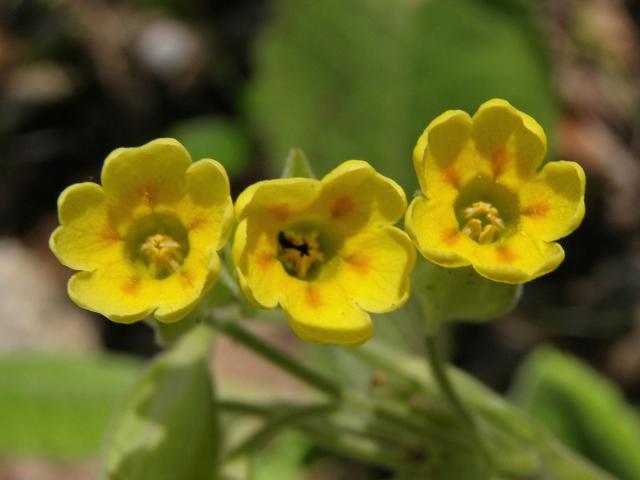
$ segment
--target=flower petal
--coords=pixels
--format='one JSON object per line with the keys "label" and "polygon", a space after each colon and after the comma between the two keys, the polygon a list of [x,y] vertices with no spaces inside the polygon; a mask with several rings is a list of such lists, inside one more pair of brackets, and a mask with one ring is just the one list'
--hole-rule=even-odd
{"label": "flower petal", "polygon": [[355,231],[367,225],[391,224],[396,222],[403,214],[407,205],[405,193],[396,182],[380,174],[368,162],[357,160],[348,160],[327,174],[321,181],[322,189],[317,201],[317,211],[335,227],[342,230]]}
{"label": "flower petal", "polygon": [[251,222],[244,218],[238,226],[234,238],[232,253],[240,285],[247,297],[257,306],[265,308],[275,308],[287,289],[286,283],[290,278],[277,258],[278,254],[277,245],[275,239],[277,235],[277,226],[256,219]]}
{"label": "flower petal", "polygon": [[394,227],[386,227],[378,229],[370,229],[347,240],[340,254],[343,260],[335,281],[339,282],[354,300],[359,307],[369,312],[382,313],[394,310],[403,305],[409,296],[409,277],[415,263],[415,250],[411,241],[406,233]]}
{"label": "flower petal", "polygon": [[311,343],[335,344],[353,346],[358,345],[366,341],[372,335],[372,326],[370,316],[351,301],[347,292],[336,282],[306,282],[292,278],[288,286],[288,292],[282,303],[282,307],[293,330],[302,340]]}
{"label": "flower petal", "polygon": [[158,205],[173,204],[182,197],[184,189],[184,175],[191,162],[190,155],[180,143],[173,139],[164,138],[152,141],[140,147],[115,149],[106,159],[102,171],[102,183],[108,202],[116,207],[120,214],[140,208],[144,211],[152,210]]}
{"label": "flower petal", "polygon": [[547,145],[546,136],[540,125],[531,117],[515,108],[505,100],[499,99],[492,99],[482,105],[473,117],[473,136],[478,153],[490,164],[493,179],[508,186],[516,186],[521,182],[532,177],[545,156]]}
{"label": "flower petal", "polygon": [[230,195],[229,181],[224,167],[214,160],[208,159],[203,159],[192,164],[187,170],[185,176],[187,197],[175,208],[189,232],[189,239],[191,247],[203,251],[222,248],[228,239],[233,223],[233,205]]}
{"label": "flower petal", "polygon": [[482,162],[478,162],[477,155],[470,140],[472,121],[466,112],[458,110],[449,110],[436,118],[429,124],[418,140],[413,152],[413,164],[423,193],[429,198],[440,198],[444,200],[454,198],[457,194],[459,188],[471,178],[483,173],[486,167]]}
{"label": "flower petal", "polygon": [[68,282],[67,290],[72,301],[81,308],[99,313],[118,323],[131,323],[143,319],[153,311],[155,307],[153,299],[138,294],[144,284],[133,269],[130,263],[123,258],[117,262],[112,262],[97,270],[90,272],[80,272],[73,275]]}
{"label": "flower petal", "polygon": [[558,243],[550,243],[533,239],[523,232],[519,232],[507,238],[504,242],[483,245],[479,244],[473,255],[472,262],[474,269],[481,275],[495,281],[516,284],[527,282],[552,271],[564,260],[564,251]]}
{"label": "flower petal", "polygon": [[563,161],[548,162],[534,179],[521,187],[519,191],[520,198],[521,228],[531,236],[542,240],[551,241],[564,237],[577,228],[583,219],[585,211],[584,199],[586,179],[582,167],[575,162]]}
{"label": "flower petal", "polygon": [[205,292],[205,288],[217,274],[218,265],[217,254],[213,253],[214,258],[201,252],[191,250],[179,271],[163,279],[150,278],[141,276],[132,263],[123,257],[120,261],[110,263],[92,272],[81,272],[74,275],[69,281],[68,292],[72,300],[80,307],[103,314],[113,321],[121,323],[130,323],[140,320],[154,312],[157,319],[163,322],[173,322],[181,319],[195,306]]}
{"label": "flower petal", "polygon": [[405,218],[405,228],[414,241],[418,249],[428,260],[439,265],[447,267],[458,267],[470,265],[469,259],[477,244],[466,235],[460,232],[458,221],[455,215],[452,204],[442,203],[422,197],[418,197],[411,202]]}
{"label": "flower petal", "polygon": [[170,323],[180,320],[194,309],[208,290],[215,282],[219,274],[220,262],[218,254],[214,252],[208,255],[198,251],[189,254],[180,271],[158,282],[157,288],[158,307],[153,314],[159,322]]}
{"label": "flower petal", "polygon": [[262,181],[252,185],[243,191],[236,200],[235,207],[236,217],[239,221],[251,215],[266,219],[281,225],[287,222],[294,216],[308,207],[315,199],[320,189],[320,182],[314,179],[306,178],[287,178]]}
{"label": "flower petal", "polygon": [[62,263],[71,268],[79,270],[92,270],[112,261],[116,257],[120,255],[124,247],[122,241],[116,232],[110,227],[104,193],[101,187],[95,183],[87,182],[73,185],[63,191],[58,200],[58,206],[60,225],[52,234],[49,243],[52,251]]}

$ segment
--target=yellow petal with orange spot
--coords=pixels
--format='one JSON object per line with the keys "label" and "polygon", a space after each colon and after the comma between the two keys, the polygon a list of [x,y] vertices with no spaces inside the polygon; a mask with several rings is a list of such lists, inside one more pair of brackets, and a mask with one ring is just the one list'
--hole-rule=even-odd
{"label": "yellow petal with orange spot", "polygon": [[291,278],[293,280],[287,284],[288,291],[281,304],[289,323],[296,334],[303,340],[310,343],[327,343],[351,346],[359,345],[369,339],[372,333],[372,327],[370,315],[354,304],[349,294],[339,283],[334,281],[316,282],[307,282]]}
{"label": "yellow petal with orange spot", "polygon": [[203,159],[192,164],[187,170],[185,176],[186,184],[185,188],[186,194],[180,202],[174,207],[175,213],[179,216],[189,233],[189,240],[191,247],[201,251],[220,249],[228,240],[234,220],[233,204],[230,195],[230,189],[228,177],[223,167],[217,161],[209,159]]}
{"label": "yellow petal with orange spot", "polygon": [[521,229],[533,237],[548,241],[556,240],[567,235],[577,228],[583,219],[585,211],[584,201],[586,178],[582,167],[575,162],[563,161],[555,161],[547,164],[533,180],[523,185],[519,190],[521,219]]}
{"label": "yellow petal with orange spot", "polygon": [[306,178],[284,178],[278,179],[261,181],[250,186],[241,193],[235,203],[235,212],[238,222],[250,215],[259,215],[273,222],[281,224],[288,222],[297,214],[307,208],[315,199],[320,189],[320,182],[314,179]]}
{"label": "yellow petal with orange spot", "polygon": [[407,205],[405,193],[396,182],[380,174],[366,162],[358,160],[350,160],[343,163],[328,174],[321,180],[321,192],[316,202],[315,211],[331,223],[333,228],[339,229],[345,232],[353,232],[366,226],[395,223],[402,217]]}
{"label": "yellow petal with orange spot", "polygon": [[406,233],[394,227],[385,227],[377,229],[370,229],[347,240],[340,253],[341,261],[336,280],[347,290],[358,306],[367,311],[375,313],[382,313],[394,310],[402,306],[409,297],[409,278],[414,266],[416,254],[412,242]]}
{"label": "yellow petal with orange spot", "polygon": [[518,232],[504,239],[504,241],[483,245],[479,244],[474,251],[471,261],[474,269],[481,275],[494,281],[517,284],[527,282],[556,269],[564,258],[564,251],[558,243],[550,243],[529,237],[526,233]]}
{"label": "yellow petal with orange spot", "polygon": [[153,313],[159,321],[167,323],[181,319],[193,308],[201,297],[206,284],[211,285],[219,268],[219,262],[215,253],[213,258],[196,251],[191,251],[185,260],[179,271],[163,279],[148,278],[134,268],[133,264],[125,259],[104,266],[92,272],[81,272],[74,275],[69,281],[68,290],[71,299],[80,307],[103,314],[113,321],[121,323],[129,323],[137,321]]}
{"label": "yellow petal with orange spot", "polygon": [[470,265],[470,258],[477,244],[466,235],[461,232],[452,204],[442,203],[422,197],[414,198],[410,205],[405,218],[405,228],[414,241],[418,249],[427,259],[436,264],[447,267],[458,267]]}
{"label": "yellow petal with orange spot", "polygon": [[278,259],[277,227],[265,221],[250,222],[245,218],[239,224],[236,230],[232,250],[233,258],[240,285],[246,295],[252,303],[263,308],[275,308],[282,297],[287,291],[286,283],[291,279]]}
{"label": "yellow petal with orange spot", "polygon": [[[191,162],[191,157],[184,147],[174,139],[165,138],[154,140],[140,147],[115,149],[106,159],[102,171],[101,177],[102,183],[108,203],[117,206],[119,210],[131,211],[138,209],[143,212],[152,211],[157,205],[170,205],[181,199],[184,192],[184,183],[185,173]],[[124,217],[118,221],[127,221]]]}
{"label": "yellow petal with orange spot", "polygon": [[505,100],[499,99],[493,99],[486,102],[481,106],[473,117],[473,125],[472,134],[478,153],[491,167],[491,177],[496,181],[510,187],[515,188],[522,182],[532,178],[545,155],[547,146],[546,136],[540,125],[531,117],[515,108]]}
{"label": "yellow petal with orange spot", "polygon": [[58,205],[60,225],[50,237],[50,248],[60,261],[70,268],[84,270],[93,270],[105,264],[111,263],[122,255],[124,245],[117,232],[113,230],[109,222],[107,206],[102,188],[94,183],[87,182],[73,185],[64,190],[58,200]]}
{"label": "yellow petal with orange spot", "polygon": [[440,115],[429,124],[419,139],[413,151],[413,163],[423,193],[430,199],[438,199],[442,201],[453,201],[462,187],[472,179],[478,176],[487,176],[490,171],[485,161],[479,156],[471,139],[471,132],[472,124],[471,119],[467,113],[459,110],[450,110]]}

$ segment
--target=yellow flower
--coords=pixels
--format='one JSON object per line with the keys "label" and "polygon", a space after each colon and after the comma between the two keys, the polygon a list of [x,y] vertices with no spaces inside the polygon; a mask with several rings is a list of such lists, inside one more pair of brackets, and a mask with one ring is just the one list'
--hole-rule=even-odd
{"label": "yellow flower", "polygon": [[576,162],[561,161],[549,162],[541,170],[539,167],[546,153],[546,137],[538,123],[503,100],[493,99],[483,104],[472,118],[465,112],[457,110],[447,111],[431,122],[419,139],[413,153],[413,161],[423,194],[412,202],[406,214],[406,227],[421,253],[431,262],[447,267],[472,266],[480,275],[495,281],[510,283],[523,283],[554,270],[565,259],[562,247],[554,241],[569,234],[578,227],[584,215],[585,174]]}
{"label": "yellow flower", "polygon": [[407,300],[409,293],[409,276],[415,261],[415,250],[408,236],[393,225],[406,210],[406,199],[403,191],[395,182],[379,174],[367,162],[352,160],[340,165],[321,180],[305,178],[292,178],[263,181],[249,187],[238,198],[235,209],[239,224],[234,238],[233,255],[239,281],[247,297],[258,306],[266,308],[282,307],[295,333],[306,342],[357,345],[371,337],[372,327],[368,312],[381,313],[397,309]]}
{"label": "yellow flower", "polygon": [[78,306],[100,313],[117,322],[128,323],[139,320],[153,313],[160,322],[171,322],[179,320],[192,310],[207,290],[216,280],[219,269],[218,249],[222,247],[228,237],[233,220],[233,209],[226,172],[218,162],[208,159],[192,163],[189,153],[174,139],[158,139],[140,147],[116,149],[107,157],[102,172],[102,186],[89,182],[72,185],[59,196],[58,206],[60,225],[50,237],[50,248],[62,263],[81,272],[74,274],[68,284],[68,294]]}

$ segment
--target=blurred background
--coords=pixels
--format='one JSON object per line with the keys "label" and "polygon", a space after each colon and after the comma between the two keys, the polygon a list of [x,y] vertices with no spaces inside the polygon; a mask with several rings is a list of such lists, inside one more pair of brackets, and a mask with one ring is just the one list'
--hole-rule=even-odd
{"label": "blurred background", "polygon": [[[179,138],[196,158],[212,157],[222,162],[230,174],[235,196],[251,182],[279,174],[290,146],[302,147],[320,176],[347,158],[363,158],[402,184],[410,198],[417,187],[409,153],[427,122],[446,109],[459,108],[472,113],[485,99],[503,97],[541,122],[550,139],[549,159],[577,160],[587,172],[587,214],[581,228],[562,242],[568,257],[557,271],[526,286],[520,306],[504,319],[488,324],[460,326],[451,332],[451,360],[496,390],[507,395],[552,429],[563,441],[620,478],[640,479],[640,423],[637,416],[640,386],[640,1],[612,0],[0,0],[0,480],[90,479],[95,475],[98,451],[113,408],[141,367],[141,360],[157,352],[151,331],[144,323],[123,327],[76,308],[66,297],[65,284],[71,272],[60,266],[47,248],[48,236],[56,225],[56,196],[71,183],[97,180],[106,154],[119,146],[136,146],[163,135]],[[383,474],[312,451],[300,438],[293,439],[294,448],[280,443],[258,469],[260,478],[384,478]],[[229,343],[217,348],[227,363],[212,361],[221,384],[264,383],[294,393],[299,386],[270,372]],[[411,342],[411,329],[401,313],[376,319],[379,335]],[[276,325],[264,334],[327,368],[327,352],[305,351],[287,330]]]}

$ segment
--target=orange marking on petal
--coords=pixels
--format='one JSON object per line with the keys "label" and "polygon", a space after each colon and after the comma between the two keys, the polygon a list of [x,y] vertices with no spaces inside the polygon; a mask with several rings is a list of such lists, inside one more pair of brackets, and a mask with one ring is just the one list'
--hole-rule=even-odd
{"label": "orange marking on petal", "polygon": [[140,189],[139,193],[143,201],[147,206],[152,207],[155,203],[157,199],[157,190],[155,186],[150,184],[144,186]]}
{"label": "orange marking on petal", "polygon": [[118,234],[114,229],[109,226],[105,226],[103,230],[99,234],[99,238],[102,242],[107,243],[114,243],[120,240],[120,236]]}
{"label": "orange marking on petal", "polygon": [[355,271],[360,274],[365,275],[369,272],[371,264],[371,258],[363,255],[356,254],[349,257],[345,258],[345,262]]}
{"label": "orange marking on petal", "polygon": [[140,287],[140,279],[136,277],[131,277],[121,286],[121,290],[128,295],[135,295],[138,291]]}
{"label": "orange marking on petal", "polygon": [[453,165],[450,165],[442,170],[442,173],[446,181],[452,186],[457,189],[459,188],[459,179],[458,174]]}
{"label": "orange marking on petal", "polygon": [[507,164],[509,160],[508,151],[504,148],[500,148],[493,153],[492,158],[492,168],[494,179],[496,179],[501,176],[504,172]]}
{"label": "orange marking on petal", "polygon": [[540,201],[540,202],[530,205],[522,210],[522,215],[533,217],[545,217],[550,209],[550,204],[546,201]]}
{"label": "orange marking on petal", "polygon": [[194,283],[194,279],[192,274],[186,271],[182,271],[180,274],[180,279],[182,283],[185,287],[192,287]]}
{"label": "orange marking on petal", "polygon": [[202,213],[197,213],[191,221],[189,225],[190,230],[191,229],[197,229],[207,224],[208,220],[207,216],[206,215]]}
{"label": "orange marking on petal", "polygon": [[514,262],[517,257],[508,247],[504,246],[497,247],[497,252],[498,260],[502,263],[510,264]]}
{"label": "orange marking on petal", "polygon": [[343,195],[335,200],[331,207],[331,216],[335,219],[343,218],[354,210],[356,206],[356,202],[348,195]]}
{"label": "orange marking on petal", "polygon": [[275,255],[270,252],[261,252],[256,255],[256,263],[264,273],[267,270],[275,259]]}
{"label": "orange marking on petal", "polygon": [[305,298],[307,303],[311,308],[316,309],[320,307],[323,303],[322,298],[320,294],[316,288],[308,286],[305,291]]}
{"label": "orange marking on petal", "polygon": [[448,245],[451,245],[457,241],[459,232],[458,230],[454,228],[450,228],[450,229],[443,230],[441,233],[441,238],[444,243]]}
{"label": "orange marking on petal", "polygon": [[281,204],[275,205],[269,208],[269,211],[281,222],[285,222],[289,216],[290,212],[289,209],[289,205],[285,203]]}

